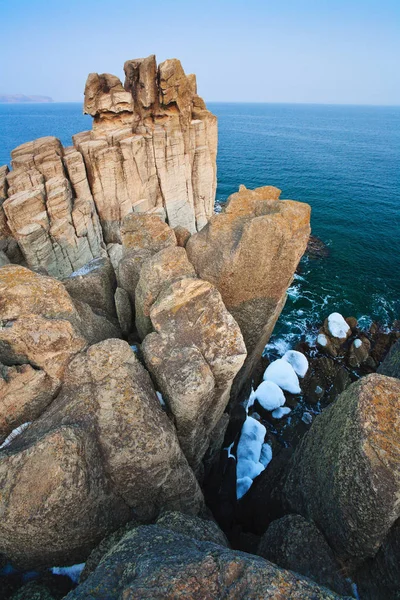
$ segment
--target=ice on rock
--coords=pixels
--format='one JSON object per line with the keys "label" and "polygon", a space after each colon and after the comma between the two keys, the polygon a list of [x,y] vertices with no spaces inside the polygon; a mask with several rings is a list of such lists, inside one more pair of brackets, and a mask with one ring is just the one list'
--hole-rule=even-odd
{"label": "ice on rock", "polygon": [[80,564],[77,564],[72,566],[66,567],[54,567],[49,570],[55,575],[62,575],[67,576],[75,583],[79,583],[79,578],[85,566],[85,562]]}
{"label": "ice on rock", "polygon": [[161,406],[164,407],[166,406],[165,400],[164,400],[162,395],[161,392],[157,391],[156,390],[156,394]]}
{"label": "ice on rock", "polygon": [[0,446],[0,450],[1,449],[5,448],[10,445],[12,441],[22,433],[31,423],[32,422],[26,422],[21,425],[13,430],[4,441]]}
{"label": "ice on rock", "polygon": [[249,477],[245,477],[237,480],[237,485],[236,489],[237,493],[237,498],[238,500],[245,495],[250,488],[252,484],[253,480]]}
{"label": "ice on rock", "polygon": [[319,334],[317,338],[317,343],[321,346],[325,347],[326,346],[328,342],[327,337],[323,334]]}
{"label": "ice on rock", "polygon": [[247,402],[246,408],[246,412],[248,412],[248,409],[253,406],[256,398],[256,394],[253,388],[252,387],[251,392],[249,398]]}
{"label": "ice on rock", "polygon": [[272,417],[276,419],[279,419],[288,414],[292,411],[291,410],[289,407],[281,407],[272,411]]}
{"label": "ice on rock", "polygon": [[333,313],[328,316],[328,328],[331,335],[336,338],[343,339],[347,337],[347,334],[350,328],[346,321],[340,313]]}
{"label": "ice on rock", "polygon": [[261,464],[266,468],[272,459],[272,447],[267,443],[263,443],[261,451],[260,460]]}
{"label": "ice on rock", "polygon": [[258,387],[255,393],[255,397],[263,408],[268,411],[271,411],[284,405],[285,401],[285,397],[282,391],[278,385],[272,381],[263,381]]}
{"label": "ice on rock", "polygon": [[358,339],[357,338],[354,342],[354,347],[357,349],[361,347],[362,345],[362,340]]}
{"label": "ice on rock", "polygon": [[313,419],[312,414],[308,412],[304,412],[302,417],[302,421],[306,424],[310,425],[312,423]]}
{"label": "ice on rock", "polygon": [[248,490],[251,484],[248,480],[252,481],[256,477],[265,469],[264,463],[260,462],[266,430],[264,426],[252,417],[247,417],[242,427],[241,434],[237,449],[237,495],[238,499],[244,495]]}
{"label": "ice on rock", "polygon": [[309,365],[308,361],[306,357],[303,353],[293,350],[291,350],[286,352],[282,358],[288,362],[293,368],[296,374],[301,377],[304,377],[308,371]]}
{"label": "ice on rock", "polygon": [[[298,377],[293,368],[287,361],[281,358],[273,362],[269,365],[264,373],[263,379],[267,381],[271,381],[281,388],[293,394],[297,394],[301,393]],[[279,407],[277,406],[273,408]]]}

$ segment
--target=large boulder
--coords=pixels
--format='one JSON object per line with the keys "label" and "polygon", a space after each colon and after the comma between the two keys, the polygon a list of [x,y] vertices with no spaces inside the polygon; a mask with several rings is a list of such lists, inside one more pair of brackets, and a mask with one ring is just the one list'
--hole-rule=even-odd
{"label": "large boulder", "polygon": [[[162,509],[179,510],[195,514],[203,505],[202,494],[182,452],[173,426],[161,407],[148,375],[126,342],[113,339],[92,346],[72,360],[66,370],[61,391],[46,412],[0,453],[0,468],[3,492],[0,497],[0,514],[4,515],[0,527],[0,551],[19,564],[33,566],[61,564],[82,561],[101,537],[134,516],[147,520],[155,518]],[[75,432],[84,448],[89,445],[92,451],[81,459],[89,475],[81,474],[74,462],[74,452],[81,456],[83,451],[71,449],[58,438],[70,430]],[[42,452],[44,439],[52,440],[54,454],[45,446],[46,457],[40,459],[40,469],[48,468],[48,477],[36,469],[37,454]],[[43,481],[43,494],[40,498],[27,492],[34,479],[29,479],[29,473]],[[26,488],[15,484],[21,464],[26,465]],[[59,524],[55,526],[66,486],[70,497],[63,507]],[[76,537],[76,547],[70,544]],[[110,514],[106,520],[103,510]],[[29,520],[37,512],[37,518]],[[41,501],[44,507],[38,510]],[[96,484],[90,482],[95,477]]]}
{"label": "large boulder", "polygon": [[280,568],[261,558],[227,548],[210,541],[202,541],[192,528],[189,536],[158,525],[137,527],[125,535],[121,540],[102,560],[94,573],[67,596],[66,600],[102,599],[115,600],[119,598],[149,600],[171,600],[186,598],[216,600],[221,598],[238,600],[252,598],[274,599],[287,598],[294,600],[316,599],[320,600],[340,598],[337,594],[291,572]]}
{"label": "large boulder", "polygon": [[93,436],[75,423],[45,431],[39,436],[21,434],[12,444],[0,452],[0,550],[14,565],[23,568],[80,563],[108,531],[113,529],[122,521],[129,520],[130,509],[117,493],[113,492],[103,467],[101,451]]}
{"label": "large boulder", "polygon": [[109,258],[99,258],[93,260],[86,265],[63,280],[64,285],[72,298],[85,302],[91,307],[94,312],[112,320],[117,318],[114,296],[117,286],[115,273],[111,262]]}
{"label": "large boulder", "polygon": [[135,291],[135,311],[136,327],[141,338],[143,339],[153,330],[150,315],[151,308],[161,291],[170,284],[180,279],[188,277],[197,277],[194,268],[188,260],[184,247],[171,246],[162,250],[143,263],[140,273],[138,284]]}
{"label": "large boulder", "polygon": [[271,186],[250,190],[241,185],[239,192],[231,195],[223,212],[213,217],[201,232],[191,236],[186,246],[189,258],[201,278],[210,282],[217,287],[226,306],[240,326],[246,345],[248,356],[244,367],[235,384],[238,390],[252,372],[263,351],[286,300],[286,291],[292,280],[299,261],[305,250],[310,232],[310,207],[306,204],[285,200],[279,200],[280,190]]}
{"label": "large boulder", "polygon": [[337,562],[332,551],[321,533],[312,522],[307,521],[299,515],[288,515],[273,522],[262,537],[258,547],[257,554],[279,566],[310,578],[322,585],[334,590],[340,594],[351,594],[352,590],[349,584],[341,574],[341,567]]}
{"label": "large boulder", "polygon": [[391,527],[400,515],[399,497],[400,491],[400,382],[396,379],[372,373],[349,386],[339,397],[336,402],[328,407],[314,421],[308,433],[297,448],[290,464],[283,490],[285,500],[289,508],[314,521],[338,557],[350,564],[357,564],[367,558],[375,555]]}
{"label": "large boulder", "polygon": [[240,329],[224,305],[217,289],[207,282],[191,278],[184,278],[163,289],[150,309],[151,322],[155,332],[148,335],[141,346],[146,364],[173,415],[180,443],[191,466],[197,471],[209,444],[212,431],[222,415],[228,402],[233,379],[243,364],[246,352]]}
{"label": "large boulder", "polygon": [[72,300],[62,283],[49,277],[42,276],[16,264],[0,268],[0,361],[7,365],[21,364],[25,363],[41,369],[56,382],[61,381],[65,367],[73,356],[88,345],[110,337],[119,337],[119,330],[106,319],[93,313],[90,307],[85,303]]}

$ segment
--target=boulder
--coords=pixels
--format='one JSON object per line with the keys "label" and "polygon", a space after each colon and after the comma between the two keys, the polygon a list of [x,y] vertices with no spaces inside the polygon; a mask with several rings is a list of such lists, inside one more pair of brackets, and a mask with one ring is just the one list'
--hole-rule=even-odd
{"label": "boulder", "polygon": [[0,269],[0,346],[0,360],[5,364],[9,365],[26,363],[42,369],[52,379],[57,383],[62,379],[64,370],[71,358],[90,343],[94,343],[109,337],[119,337],[119,331],[104,318],[93,313],[90,307],[86,304],[72,299],[61,282],[51,278],[42,276],[23,267],[15,265],[9,265]]}
{"label": "boulder", "polygon": [[333,590],[340,594],[351,595],[352,591],[350,586],[341,573],[341,567],[337,562],[331,549],[323,536],[313,523],[306,520],[299,515],[291,514],[272,522],[263,536],[258,547],[257,554],[277,565],[308,577],[321,585]]}
{"label": "boulder", "polygon": [[174,418],[179,439],[190,465],[197,471],[209,444],[212,431],[221,417],[227,405],[233,379],[243,364],[246,352],[242,336],[238,326],[226,309],[216,288],[207,282],[191,278],[186,278],[175,282],[161,292],[150,310],[150,318],[155,332],[148,335],[141,346],[147,367],[152,374]]}
{"label": "boulder", "polygon": [[70,426],[64,425],[43,433],[39,437],[29,436],[29,428],[0,453],[0,484],[2,492],[0,499],[0,552],[4,553],[14,565],[24,569],[53,566],[59,564],[74,564],[82,561],[94,545],[98,543],[107,532],[129,517],[129,509],[120,496],[112,492],[103,468],[100,450],[93,437],[74,423]]}
{"label": "boulder", "polygon": [[104,598],[115,600],[122,597],[126,600],[131,600],[135,598],[157,600],[170,600],[178,598],[221,599],[269,598],[314,599],[327,600],[341,597],[308,580],[273,565],[264,559],[241,552],[234,551],[210,541],[200,541],[194,531],[190,531],[191,537],[157,525],[137,527],[123,537],[120,541],[103,559],[93,574],[67,596],[65,600],[96,599]]}
{"label": "boulder", "polygon": [[114,300],[114,296],[117,286],[115,273],[111,262],[109,258],[99,258],[93,260],[77,271],[71,274],[68,278],[63,280],[63,283],[71,297],[80,301],[85,302],[90,306],[95,313],[104,316],[110,320],[117,319],[116,310]]}
{"label": "boulder", "polygon": [[201,518],[193,515],[187,515],[176,511],[174,512],[165,512],[157,519],[156,524],[164,528],[200,541],[209,541],[219,545],[229,548],[229,544],[225,535],[215,521],[207,520]]}
{"label": "boulder", "polygon": [[383,375],[400,379],[400,340],[398,340],[391,348],[381,364],[378,368],[377,372]]}
{"label": "boulder", "polygon": [[400,515],[398,500],[400,484],[399,460],[400,456],[399,434],[400,426],[400,382],[395,379],[372,373],[349,386],[334,403],[327,408],[314,421],[308,433],[297,448],[289,466],[283,489],[284,498],[288,508],[315,522],[338,557],[355,565],[367,558],[374,556],[391,527]]}
{"label": "boulder", "polygon": [[0,446],[14,429],[25,423],[33,420],[39,416],[51,402],[55,396],[59,386],[45,371],[26,364],[10,367],[0,364]]}
{"label": "boulder", "polygon": [[156,253],[165,248],[177,245],[175,234],[173,229],[172,229],[156,215],[140,214],[130,213],[123,221],[121,227],[122,244],[124,248],[136,250],[150,250],[152,254]]}
{"label": "boulder", "polygon": [[170,284],[180,279],[188,277],[197,277],[192,265],[188,260],[187,255],[184,249],[176,246],[170,246],[158,252],[150,258],[143,262],[139,278],[138,284],[135,291],[135,313],[136,327],[141,338],[142,339],[153,330],[150,318],[150,312],[151,308],[161,291]]}
{"label": "boulder", "polygon": [[217,287],[226,306],[240,326],[246,345],[248,355],[245,365],[236,381],[235,386],[238,391],[253,370],[272,332],[286,299],[286,291],[293,278],[298,263],[306,247],[310,230],[310,209],[308,205],[289,200],[279,201],[280,190],[270,186],[249,191],[242,185],[238,192],[230,197],[223,212],[214,216],[200,232],[191,236],[185,247],[199,277],[210,282]]}
{"label": "boulder", "polygon": [[[113,339],[92,346],[85,352],[80,354],[68,365],[60,393],[43,415],[35,421],[0,454],[0,470],[3,474],[2,482],[7,490],[0,498],[0,514],[7,515],[0,533],[0,551],[20,564],[49,566],[82,561],[102,537],[134,516],[147,520],[155,518],[161,510],[169,509],[195,513],[203,506],[202,494],[182,452],[172,424],[160,406],[148,375],[126,342]],[[35,469],[36,457],[46,436],[53,440],[55,454],[46,455],[43,465],[47,464],[49,473],[43,484],[47,500],[31,525],[27,527],[29,516],[36,513],[39,500],[26,492],[25,488],[12,485],[26,448],[30,449],[26,456],[26,470],[32,472],[32,477],[43,476]],[[64,444],[57,441],[58,432],[75,431],[82,443],[94,448],[85,458],[85,467],[90,475],[80,475],[73,459],[73,448],[70,457]],[[66,484],[71,498],[65,503],[59,525],[55,524]],[[82,497],[82,486],[88,486],[90,498]],[[41,532],[36,542],[31,538],[40,526]],[[69,460],[71,475],[61,466]],[[76,548],[71,548],[71,540],[76,537]],[[104,518],[102,501],[109,516]],[[91,484],[91,476],[96,477],[96,485]],[[91,494],[98,494],[95,502]],[[42,549],[46,539],[47,550]],[[60,530],[68,530],[62,536]]]}
{"label": "boulder", "polygon": [[134,308],[135,302],[135,295],[136,287],[138,283],[141,269],[144,262],[153,255],[150,249],[137,250],[131,249],[126,251],[125,251],[119,263],[116,271],[118,286],[119,287],[127,292],[131,302],[131,304]]}
{"label": "boulder", "polygon": [[399,570],[400,552],[400,519],[392,527],[379,550],[374,558],[366,560],[358,571],[355,577],[360,596],[364,600],[398,600],[400,587],[400,574]]}
{"label": "boulder", "polygon": [[177,245],[181,247],[185,247],[191,235],[191,233],[185,228],[181,226],[178,226],[174,228],[175,235],[177,240]]}

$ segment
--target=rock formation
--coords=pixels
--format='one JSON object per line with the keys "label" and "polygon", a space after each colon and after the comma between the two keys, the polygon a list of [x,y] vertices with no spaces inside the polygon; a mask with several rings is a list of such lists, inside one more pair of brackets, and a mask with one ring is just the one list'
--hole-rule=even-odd
{"label": "rock formation", "polygon": [[186,246],[189,258],[200,278],[209,281],[217,287],[227,308],[240,326],[246,345],[248,357],[236,383],[238,389],[251,373],[260,357],[286,300],[286,291],[291,282],[298,263],[305,250],[310,232],[310,208],[307,204],[279,199],[281,191],[271,186],[250,190],[241,185],[239,192],[230,196],[223,212],[214,216],[200,232],[191,236]]}
{"label": "rock formation", "polygon": [[66,277],[93,259],[106,255],[106,245],[121,242],[120,225],[125,216],[133,212],[157,215],[167,220],[171,227],[181,226],[192,232],[203,228],[213,213],[216,184],[217,121],[197,94],[195,75],[186,75],[177,59],[166,60],[157,67],[155,56],[125,62],[125,85],[114,75],[91,73],[86,82],[84,112],[93,116],[93,130],[74,135],[72,147],[64,148],[55,137],[47,137],[23,144],[12,152],[12,172],[6,166],[0,168],[0,251],[5,251],[9,258],[15,258],[15,241],[17,242],[29,267],[42,270],[55,277]]}
{"label": "rock formation", "polygon": [[339,558],[355,565],[375,555],[390,529],[400,515],[400,509],[398,500],[400,487],[400,447],[398,433],[400,429],[400,382],[396,379],[372,373],[351,385],[317,418],[297,449],[292,459],[283,489],[284,498],[289,508],[314,521]]}

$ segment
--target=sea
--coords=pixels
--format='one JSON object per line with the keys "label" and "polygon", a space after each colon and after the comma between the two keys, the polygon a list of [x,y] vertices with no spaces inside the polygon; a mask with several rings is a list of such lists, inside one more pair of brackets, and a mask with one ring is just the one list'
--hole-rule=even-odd
{"label": "sea", "polygon": [[[387,329],[395,319],[400,319],[400,107],[282,104],[209,103],[208,108],[218,116],[219,126],[217,208],[242,184],[249,188],[272,184],[282,190],[281,197],[309,203],[312,208],[311,226],[313,234],[322,240],[328,249],[328,257],[315,259],[305,256],[288,291],[288,299],[268,347],[270,354],[280,355],[301,340],[313,342],[320,323],[332,312],[356,317],[365,329],[375,320]],[[55,135],[66,145],[71,145],[71,135],[91,128],[91,118],[83,115],[81,103],[54,103],[47,104],[0,105],[0,165],[10,163],[10,150],[22,143],[45,135]]]}

